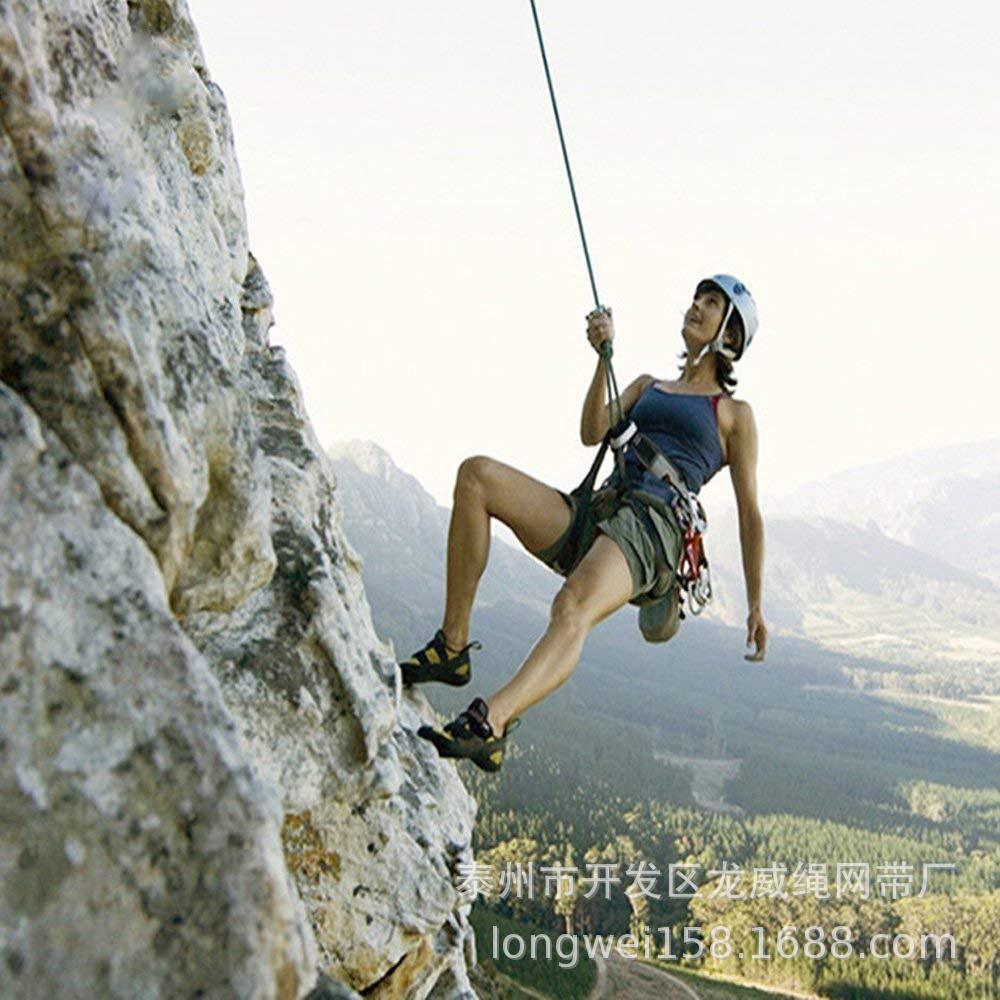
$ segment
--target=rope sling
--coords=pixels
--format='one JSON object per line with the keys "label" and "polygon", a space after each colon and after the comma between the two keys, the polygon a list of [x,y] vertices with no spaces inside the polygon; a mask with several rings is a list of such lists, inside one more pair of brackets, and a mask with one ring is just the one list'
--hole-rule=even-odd
{"label": "rope sling", "polygon": [[[606,387],[610,425],[602,440],[596,457],[584,479],[572,492],[577,501],[569,535],[562,551],[570,554],[574,552],[584,527],[594,493],[594,485],[609,445],[614,453],[618,479],[615,488],[622,501],[629,504],[643,523],[652,541],[656,555],[658,575],[662,575],[669,565],[645,502],[636,497],[625,471],[625,450],[629,446],[645,468],[672,487],[673,501],[672,507],[682,533],[682,548],[676,575],[681,595],[686,598],[689,613],[697,615],[711,599],[712,594],[709,570],[702,537],[707,528],[705,513],[698,496],[689,489],[678,470],[647,436],[638,431],[635,424],[625,418],[612,363],[612,344],[606,340],[600,344],[599,351]],[[599,297],[537,10],[535,0],[531,0],[531,9],[589,279],[596,311],[607,312]],[[641,605],[661,599],[664,594],[656,593],[633,602]],[[686,617],[682,608],[680,618]]]}

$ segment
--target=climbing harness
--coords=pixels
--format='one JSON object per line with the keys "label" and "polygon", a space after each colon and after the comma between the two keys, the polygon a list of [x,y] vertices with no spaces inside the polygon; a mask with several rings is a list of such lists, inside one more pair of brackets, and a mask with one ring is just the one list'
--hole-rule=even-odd
{"label": "climbing harness", "polygon": [[634,453],[646,469],[673,488],[673,509],[682,532],[682,550],[677,575],[682,592],[687,596],[688,610],[693,614],[698,615],[712,598],[710,572],[704,548],[703,535],[707,530],[707,519],[699,497],[688,489],[679,471],[647,436],[636,430],[632,437]]}
{"label": "climbing harness", "polygon": [[[688,488],[679,470],[651,439],[638,430],[634,422],[629,420],[621,422],[606,433],[596,457],[583,481],[571,492],[577,501],[573,520],[564,551],[572,554],[582,532],[594,490],[594,483],[608,447],[614,452],[618,469],[618,480],[610,486],[624,502],[629,504],[643,522],[655,548],[658,568],[662,572],[666,564],[666,558],[645,503],[636,496],[624,473],[624,452],[628,446],[644,468],[671,487],[671,506],[681,532],[682,542],[680,557],[675,570],[680,593],[690,614],[699,615],[712,597],[711,577],[703,537],[707,530],[707,518],[699,496]],[[658,593],[649,596],[647,603],[661,599],[663,595]],[[682,608],[680,618],[686,617]]]}
{"label": "climbing harness", "polygon": [[[618,475],[615,491],[624,503],[628,503],[644,523],[654,545],[659,571],[666,566],[666,558],[645,503],[636,497],[625,473],[625,451],[629,446],[646,469],[672,487],[672,507],[682,533],[683,545],[676,575],[681,595],[686,598],[689,612],[698,615],[712,597],[709,569],[702,537],[707,528],[705,513],[697,494],[690,490],[678,470],[650,439],[640,432],[633,421],[625,419],[612,363],[612,344],[606,340],[600,344],[599,353],[604,371],[611,425],[603,438],[596,457],[584,479],[573,491],[575,513],[563,552],[572,553],[582,533],[594,491],[594,484],[608,448],[612,448]],[[540,25],[535,0],[531,0],[532,12],[547,83],[596,310],[607,313],[599,297]],[[661,593],[636,602],[642,604],[664,599]],[[748,344],[752,333],[748,332],[744,342]]]}

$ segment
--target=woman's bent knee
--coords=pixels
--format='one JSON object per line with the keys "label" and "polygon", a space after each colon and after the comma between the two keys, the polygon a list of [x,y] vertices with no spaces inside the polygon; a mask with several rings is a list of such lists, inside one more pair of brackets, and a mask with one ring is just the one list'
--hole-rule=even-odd
{"label": "woman's bent knee", "polygon": [[593,616],[578,589],[572,582],[566,581],[555,596],[550,611],[550,620],[564,627],[586,631],[593,625]]}
{"label": "woman's bent knee", "polygon": [[495,465],[495,460],[483,455],[476,455],[465,458],[460,464],[456,474],[455,492],[471,487],[478,488],[484,486],[491,471],[491,467]]}
{"label": "woman's bent knee", "polygon": [[483,455],[474,455],[463,460],[459,465],[454,491],[455,502],[475,500],[482,505],[490,516],[496,518],[509,527],[528,551],[536,554],[550,547],[567,530],[571,517],[570,506],[558,490],[499,460]]}

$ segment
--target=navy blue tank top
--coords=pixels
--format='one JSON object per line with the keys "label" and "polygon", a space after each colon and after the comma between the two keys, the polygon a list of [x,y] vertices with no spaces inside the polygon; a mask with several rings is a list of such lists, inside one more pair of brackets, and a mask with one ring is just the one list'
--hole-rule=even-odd
{"label": "navy blue tank top", "polygon": [[[696,493],[724,464],[717,428],[716,406],[723,393],[712,396],[668,392],[650,383],[627,414],[636,425],[675,465],[689,489]],[[646,470],[629,445],[625,452],[625,476],[633,487],[662,498],[671,504],[673,491],[669,485]],[[618,480],[617,467],[603,485],[615,485]]]}

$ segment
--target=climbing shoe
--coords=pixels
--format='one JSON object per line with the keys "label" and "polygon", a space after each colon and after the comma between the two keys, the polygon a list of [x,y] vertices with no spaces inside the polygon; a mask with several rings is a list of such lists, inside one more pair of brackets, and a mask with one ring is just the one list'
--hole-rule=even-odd
{"label": "climbing shoe", "polygon": [[640,606],[638,618],[641,632],[647,642],[652,643],[668,641],[676,634],[679,628],[681,614],[679,589],[675,583],[664,597]]}
{"label": "climbing shoe", "polygon": [[399,663],[402,674],[403,685],[409,685],[437,681],[453,686],[462,686],[468,683],[471,678],[471,668],[469,650],[482,648],[478,641],[471,642],[455,655],[450,654],[446,648],[444,631],[439,629],[432,640],[406,660]]}
{"label": "climbing shoe", "polygon": [[488,721],[488,706],[482,698],[476,697],[468,708],[442,728],[423,725],[418,730],[418,735],[428,740],[434,744],[440,756],[450,758],[468,758],[481,769],[488,771],[497,771],[501,768],[506,738],[520,723],[521,719],[514,719],[507,725],[503,734],[497,737]]}

